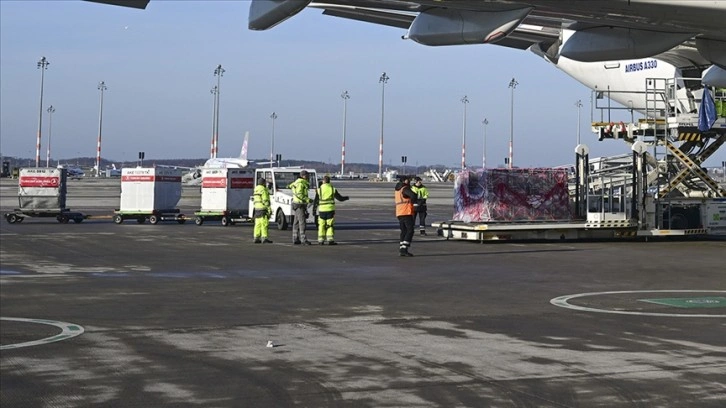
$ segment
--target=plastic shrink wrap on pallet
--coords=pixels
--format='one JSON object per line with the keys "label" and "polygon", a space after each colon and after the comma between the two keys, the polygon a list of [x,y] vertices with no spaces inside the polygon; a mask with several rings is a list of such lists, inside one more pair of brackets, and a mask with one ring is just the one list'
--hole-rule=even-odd
{"label": "plastic shrink wrap on pallet", "polygon": [[568,190],[568,174],[566,169],[534,168],[532,169],[488,169],[475,172],[465,171],[460,172],[455,181],[455,208],[453,220],[466,222],[531,221],[568,221],[573,219]]}

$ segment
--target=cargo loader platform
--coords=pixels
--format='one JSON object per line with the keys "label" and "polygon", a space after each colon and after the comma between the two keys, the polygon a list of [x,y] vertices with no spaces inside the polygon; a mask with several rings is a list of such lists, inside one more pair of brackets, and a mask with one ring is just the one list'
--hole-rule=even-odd
{"label": "cargo loader platform", "polygon": [[469,240],[482,242],[500,240],[562,240],[632,238],[637,236],[637,224],[626,220],[603,222],[581,221],[523,222],[507,222],[469,223],[461,221],[451,221],[432,223],[433,227],[437,228],[437,234],[448,239]]}

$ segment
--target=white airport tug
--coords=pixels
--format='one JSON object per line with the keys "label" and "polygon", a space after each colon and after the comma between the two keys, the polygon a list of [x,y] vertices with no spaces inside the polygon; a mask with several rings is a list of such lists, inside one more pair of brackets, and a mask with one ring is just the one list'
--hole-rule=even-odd
{"label": "white airport tug", "polygon": [[[292,207],[292,192],[288,187],[289,184],[295,181],[303,170],[307,171],[310,185],[309,192],[309,196],[312,203],[318,184],[318,179],[315,169],[299,167],[271,167],[269,168],[259,168],[255,170],[255,180],[262,178],[266,181],[268,189],[270,190],[271,208],[271,214],[270,221],[276,223],[279,230],[285,230],[293,223],[294,214]],[[307,223],[315,223],[315,212],[311,205],[308,211]],[[253,201],[254,197],[250,197],[250,201],[248,207],[248,213],[249,219],[253,217],[254,206]]]}

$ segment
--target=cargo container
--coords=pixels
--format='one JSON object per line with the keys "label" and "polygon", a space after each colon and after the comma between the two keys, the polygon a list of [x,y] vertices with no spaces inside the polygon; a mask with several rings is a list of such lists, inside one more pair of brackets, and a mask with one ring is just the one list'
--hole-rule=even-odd
{"label": "cargo container", "polygon": [[248,213],[248,207],[254,188],[254,170],[242,168],[201,168],[201,209],[195,213],[195,224],[201,225],[208,220],[219,220],[223,226],[249,220]]}
{"label": "cargo container", "polygon": [[114,222],[120,224],[126,219],[136,219],[138,223],[143,223],[148,219],[150,223],[155,224],[161,221],[176,221],[182,224],[187,220],[176,207],[181,197],[181,170],[168,168],[146,168],[139,167],[135,168],[122,168],[120,208],[114,211]]}

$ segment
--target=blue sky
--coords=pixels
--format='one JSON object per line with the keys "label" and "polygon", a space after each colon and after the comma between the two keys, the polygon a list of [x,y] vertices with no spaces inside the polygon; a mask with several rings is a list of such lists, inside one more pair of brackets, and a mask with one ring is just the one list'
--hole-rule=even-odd
{"label": "blue sky", "polygon": [[220,63],[226,71],[221,81],[219,157],[238,156],[245,131],[250,131],[249,158],[268,158],[272,128],[271,112],[275,111],[275,151],[287,159],[300,159],[339,163],[343,128],[343,90],[348,90],[346,162],[377,163],[381,121],[381,72],[391,77],[385,89],[384,165],[399,165],[402,154],[408,156],[408,165],[443,164],[457,168],[461,160],[463,110],[462,97],[467,94],[467,164],[481,166],[483,151],[483,119],[487,117],[487,160],[490,167],[504,163],[510,134],[511,78],[520,82],[514,93],[514,164],[521,167],[551,166],[572,163],[578,123],[575,101],[583,100],[580,125],[582,141],[590,146],[592,156],[629,152],[623,142],[599,142],[590,131],[590,90],[530,52],[491,46],[428,47],[400,39],[404,30],[323,16],[319,10],[309,9],[269,31],[257,32],[247,30],[248,1],[152,1],[145,11],[78,1],[1,1],[0,6],[0,147],[3,155],[34,157],[39,107],[40,73],[36,64],[43,55],[51,62],[45,74],[43,134],[41,159],[44,163],[48,129],[47,106],[55,106],[52,122],[52,158],[95,156],[99,107],[98,83],[105,80],[102,157],[117,161],[134,161],[138,151],[146,151],[146,158],[208,158],[212,127],[214,68]]}

